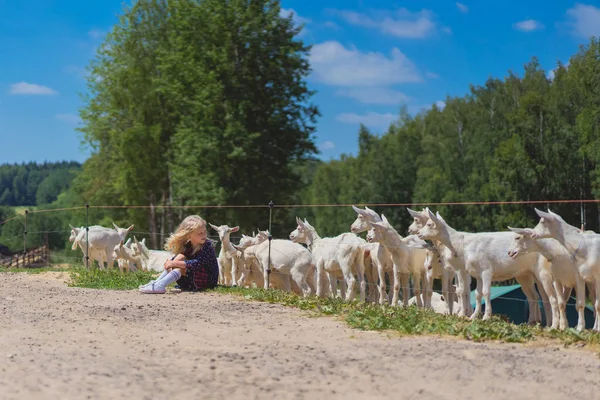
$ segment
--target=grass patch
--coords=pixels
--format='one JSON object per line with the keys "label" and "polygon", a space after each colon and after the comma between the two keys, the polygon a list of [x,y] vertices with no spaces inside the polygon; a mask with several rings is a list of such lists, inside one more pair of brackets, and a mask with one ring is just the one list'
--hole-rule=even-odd
{"label": "grass patch", "polygon": [[497,315],[486,321],[480,320],[472,321],[454,316],[438,314],[431,310],[415,307],[394,307],[369,304],[356,301],[349,303],[343,302],[339,299],[326,299],[313,297],[305,299],[297,295],[276,290],[218,287],[214,292],[243,296],[245,299],[279,304],[296,307],[305,310],[311,310],[318,314],[337,316],[341,318],[353,328],[378,331],[391,330],[403,335],[438,335],[455,336],[478,342],[492,340],[523,343],[540,339],[548,339],[557,340],[566,345],[581,343],[587,345],[595,350],[600,350],[600,334],[589,330],[580,333],[573,328],[562,331],[539,326],[517,325],[507,322]]}
{"label": "grass patch", "polygon": [[121,273],[118,268],[114,268],[107,270],[100,270],[95,268],[87,269],[79,267],[69,269],[72,283],[68,286],[101,289],[126,290],[137,289],[140,284],[148,283],[158,273],[154,271],[145,272],[140,271],[125,273]]}

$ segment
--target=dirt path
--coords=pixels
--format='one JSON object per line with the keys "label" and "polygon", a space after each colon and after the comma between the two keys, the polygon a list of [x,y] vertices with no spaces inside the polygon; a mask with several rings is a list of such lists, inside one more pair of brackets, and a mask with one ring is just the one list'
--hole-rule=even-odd
{"label": "dirt path", "polygon": [[589,351],[528,347],[510,344],[483,344],[429,337],[419,338],[397,338],[378,333],[355,331],[330,318],[308,318],[303,311],[216,294],[141,295],[135,291],[109,291],[69,288],[53,272],[40,275],[0,274],[0,399],[153,399],[158,398],[181,399],[200,398],[223,399],[369,399],[373,398],[436,399],[535,399],[596,398],[600,392],[600,359]]}

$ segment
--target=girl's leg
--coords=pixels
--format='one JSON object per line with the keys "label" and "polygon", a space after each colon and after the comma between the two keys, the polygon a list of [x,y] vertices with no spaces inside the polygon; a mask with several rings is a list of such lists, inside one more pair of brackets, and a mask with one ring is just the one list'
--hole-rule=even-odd
{"label": "girl's leg", "polygon": [[140,289],[146,286],[148,286],[160,280],[166,276],[169,272],[168,270],[163,270],[163,271],[160,276],[156,279],[155,280],[151,280],[146,284],[140,285],[139,288]]}
{"label": "girl's leg", "polygon": [[180,269],[174,269],[169,272],[161,279],[155,282],[140,289],[140,292],[145,293],[157,293],[161,294],[166,292],[166,286],[180,279],[182,275]]}
{"label": "girl's leg", "polygon": [[156,284],[154,285],[159,285],[165,287],[171,283],[175,282],[182,277],[181,272],[179,269],[173,269],[162,277],[161,279],[157,279],[154,283]]}

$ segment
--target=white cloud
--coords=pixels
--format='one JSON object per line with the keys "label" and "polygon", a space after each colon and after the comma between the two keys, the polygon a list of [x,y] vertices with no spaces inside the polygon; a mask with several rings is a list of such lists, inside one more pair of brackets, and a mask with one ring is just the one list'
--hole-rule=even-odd
{"label": "white cloud", "polygon": [[577,3],[573,8],[567,10],[567,25],[571,27],[573,35],[580,37],[588,38],[591,36],[600,36],[600,9],[596,7]]}
{"label": "white cloud", "polygon": [[542,24],[538,21],[530,19],[526,20],[520,21],[513,25],[514,29],[526,32],[537,30],[544,28],[544,25]]}
{"label": "white cloud", "polygon": [[58,93],[54,90],[45,86],[23,82],[19,82],[11,85],[10,93],[17,95],[53,95]]}
{"label": "white cloud", "polygon": [[57,119],[65,122],[71,125],[78,125],[82,123],[82,122],[81,118],[77,115],[73,114],[57,114],[56,117]]}
{"label": "white cloud", "polygon": [[422,79],[413,63],[397,48],[392,49],[391,58],[387,58],[384,54],[377,52],[363,53],[354,48],[347,49],[337,41],[327,41],[313,46],[309,59],[315,79],[326,84],[337,86],[372,86],[411,82],[420,82]]}
{"label": "white cloud", "polygon": [[373,10],[369,15],[346,10],[332,10],[332,12],[339,16],[351,25],[360,26],[379,30],[383,33],[392,36],[403,38],[424,38],[433,35],[436,30],[436,25],[433,21],[433,14],[429,11],[424,9],[418,12],[411,12],[404,8],[394,11]]}
{"label": "white cloud", "polygon": [[334,145],[336,144],[331,141],[324,141],[319,147],[320,150],[325,151],[334,149],[336,146]]}
{"label": "white cloud", "polygon": [[464,4],[460,3],[461,2],[456,2],[456,5],[460,12],[464,13],[468,13],[469,9],[469,7]]}
{"label": "white cloud", "polygon": [[444,101],[439,100],[435,102],[436,107],[441,110],[443,110],[445,108],[446,104]]}
{"label": "white cloud", "polygon": [[89,31],[88,30],[88,34],[91,38],[96,39],[102,38],[106,33],[106,32],[97,29],[93,29]]}
{"label": "white cloud", "polygon": [[432,72],[426,72],[425,74],[427,78],[433,79],[437,79],[441,77],[437,74]]}
{"label": "white cloud", "polygon": [[307,24],[311,22],[311,20],[310,19],[299,16],[297,12],[294,10],[290,8],[290,9],[281,8],[280,11],[279,15],[284,18],[288,18],[291,15],[295,23],[299,25],[303,24]]}
{"label": "white cloud", "polygon": [[361,123],[369,127],[386,128],[393,122],[398,119],[398,115],[393,114],[389,113],[384,114],[372,112],[369,112],[364,115],[360,115],[353,113],[345,113],[339,114],[336,118],[336,120],[343,123],[354,124],[359,124]]}
{"label": "white cloud", "polygon": [[357,88],[342,89],[336,92],[337,95],[352,98],[366,104],[375,104],[398,105],[404,103],[409,102],[410,98],[406,95],[398,91],[389,88],[381,87],[363,87]]}

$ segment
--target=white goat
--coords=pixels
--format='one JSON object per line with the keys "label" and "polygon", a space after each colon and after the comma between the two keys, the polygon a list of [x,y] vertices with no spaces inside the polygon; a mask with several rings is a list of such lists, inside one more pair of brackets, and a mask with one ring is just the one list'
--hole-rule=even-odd
{"label": "white goat", "polygon": [[[86,229],[80,229],[73,241],[72,250],[76,250],[78,244],[84,253],[84,265],[87,254],[86,249],[88,246],[91,254],[102,259],[99,263],[100,268],[104,268],[103,261],[107,261],[107,267],[112,268],[114,264],[113,255],[114,247],[122,240],[124,240],[128,233],[133,229],[134,225],[132,225],[128,228],[120,228],[113,223],[115,230],[99,226],[95,226],[89,227],[89,231],[86,236]],[[76,229],[71,226],[72,232]],[[89,236],[89,241],[85,238]]]}
{"label": "white goat", "polygon": [[[596,318],[595,319],[594,330],[600,331],[600,239],[600,235],[593,233],[583,233],[577,228],[568,224],[557,214],[551,211],[545,212],[541,211],[536,208],[535,210],[540,218],[539,222],[533,230],[531,237],[535,239],[548,238],[554,238],[567,250],[577,266],[580,275],[585,281],[595,284],[593,289],[595,299],[594,304]],[[580,316],[583,311],[581,303],[577,302],[578,313]]]}
{"label": "white goat", "polygon": [[237,251],[230,242],[230,234],[239,230],[239,226],[231,227],[224,225],[217,226],[210,223],[211,228],[218,232],[219,238],[221,242],[221,248],[218,256],[219,272],[219,279],[221,283],[226,286],[235,286],[240,278],[242,272],[238,270],[241,261],[237,255]]}
{"label": "white goat", "polygon": [[[462,296],[465,290],[464,286],[457,277],[457,292],[454,292],[452,282],[456,274],[452,267],[445,264],[442,255],[444,251],[444,245],[438,241],[432,241],[435,248],[441,264],[441,268],[437,270],[428,269],[427,280],[428,290],[430,290],[434,279],[442,279],[442,293],[446,299],[453,299],[446,303],[448,307],[447,313],[454,314],[453,309],[454,303],[454,296],[459,294]],[[429,217],[427,213],[429,208],[426,208],[420,212],[415,211],[407,208],[409,214],[413,217],[413,221],[408,229],[408,233],[415,236],[421,228],[426,224]],[[467,282],[464,283],[470,287],[470,276]],[[470,315],[472,310],[468,309],[466,314]],[[462,302],[459,303],[459,312]]]}
{"label": "white goat", "polygon": [[[558,328],[559,316],[556,295],[553,285],[549,264],[538,254],[525,255],[515,260],[508,256],[507,249],[514,237],[513,232],[486,232],[478,233],[458,232],[447,224],[439,214],[435,215],[429,210],[429,219],[425,226],[419,230],[418,236],[422,239],[437,240],[442,242],[446,248],[444,253],[445,261],[451,264],[459,274],[461,269],[477,279],[476,300],[476,307],[470,319],[476,319],[481,313],[481,297],[485,300],[485,310],[484,319],[490,319],[492,312],[490,297],[491,286],[492,280],[505,280],[517,277],[535,277],[542,286],[548,297],[551,309],[551,317],[547,317],[548,322],[552,321],[552,328]],[[463,303],[463,309],[467,309],[467,304]],[[467,300],[463,297],[463,302]]]}
{"label": "white goat", "polygon": [[[365,262],[365,274],[367,278],[367,283],[378,287],[379,297],[377,299],[376,291],[369,287],[369,301],[383,304],[385,301],[385,296],[381,289],[385,287],[385,279],[379,278],[385,275],[385,272],[391,272],[393,269],[393,263],[391,257],[391,253],[383,246],[379,243],[366,243],[365,248],[369,251],[370,259],[370,267]],[[355,221],[351,224],[350,231],[355,234],[368,231],[370,228],[370,222],[382,221],[377,213],[367,207],[363,210],[353,205],[352,208],[357,214]],[[387,296],[387,302],[392,301],[392,288]],[[392,277],[390,273],[390,282],[392,281]],[[408,278],[405,283],[408,285]]]}
{"label": "white goat", "polygon": [[246,247],[233,246],[240,251],[240,258],[244,266],[245,271],[251,269],[253,264],[263,273],[263,287],[266,288],[268,269],[272,269],[273,272],[280,275],[279,283],[283,285],[283,289],[287,291],[291,291],[290,278],[294,281],[301,290],[305,298],[313,293],[313,288],[308,283],[310,274],[312,273],[315,267],[312,254],[307,249],[300,245],[287,240],[275,239],[270,241],[270,266],[269,263],[269,241],[258,242],[259,239],[243,243]]}
{"label": "white goat", "polygon": [[513,258],[523,254],[527,254],[532,252],[539,253],[551,263],[551,269],[554,280],[554,284],[558,299],[558,306],[560,310],[561,319],[559,325],[560,329],[564,329],[568,328],[568,322],[566,319],[566,305],[573,287],[575,289],[578,314],[578,322],[577,329],[581,331],[585,329],[585,319],[584,315],[585,299],[585,282],[580,275],[576,264],[567,249],[562,246],[556,239],[542,239],[536,240],[531,237],[534,230],[508,227],[515,233],[514,240],[508,250],[508,255]]}
{"label": "white goat", "polygon": [[169,260],[174,256],[171,252],[167,251],[153,250],[149,250],[149,257],[147,261],[147,270],[150,271],[162,272],[164,269],[164,263]]}
{"label": "white goat", "polygon": [[[431,304],[431,308],[437,313],[442,314],[447,314],[448,308],[453,309],[453,314],[458,314],[458,303],[455,302],[454,307],[448,307],[447,303],[446,298],[442,295],[436,292],[433,292],[430,300]],[[417,303],[416,296],[409,299],[408,305],[413,305]],[[424,299],[423,300],[424,303]]]}
{"label": "white goat", "polygon": [[306,244],[313,255],[317,271],[317,279],[316,288],[318,296],[322,296],[322,282],[327,273],[333,297],[337,292],[335,276],[341,272],[347,286],[345,297],[347,301],[353,300],[356,280],[353,274],[356,274],[360,288],[360,300],[365,301],[366,284],[364,277],[364,241],[352,233],[344,233],[332,238],[321,238],[314,227],[310,225],[306,219],[303,221],[296,216],[297,228],[288,235],[293,242]]}
{"label": "white goat", "polygon": [[136,255],[132,249],[123,244],[123,239],[114,248],[112,256],[119,261],[125,261],[119,264],[120,271],[123,272],[123,269],[127,269],[129,273],[129,271],[133,270],[137,270],[138,266],[142,270],[145,260],[142,254]]}
{"label": "white goat", "polygon": [[[385,216],[382,213],[380,222],[370,222],[371,228],[367,235],[367,241],[380,243],[390,252],[393,261],[394,289],[392,304],[397,306],[398,302],[398,293],[400,285],[399,280],[400,274],[413,276],[413,288],[418,306],[423,307],[421,292],[421,281],[424,277],[425,271],[425,261],[427,257],[427,250],[421,248],[409,247],[408,244],[419,239],[414,236],[412,237],[404,238],[394,229]],[[407,307],[409,298],[408,285],[403,288],[403,304]],[[421,241],[421,245],[427,245]]]}
{"label": "white goat", "polygon": [[[534,283],[534,279],[530,276],[523,276],[515,278],[521,286],[528,299],[533,299],[529,302],[529,324],[534,324],[541,321],[541,313],[538,304],[538,297]],[[466,297],[469,308],[464,314],[468,316],[472,315],[473,310],[469,299],[471,276],[467,274],[462,278],[467,280],[464,284],[451,265],[444,263],[445,257],[440,257],[445,266],[444,270],[449,272],[448,279],[449,289],[454,286],[450,285],[454,276],[456,276],[457,285],[456,286],[456,294],[459,299]],[[413,217],[413,222],[409,227],[409,233],[416,234],[426,224],[429,219],[428,213],[430,209],[427,207],[419,213],[408,208],[409,212]],[[550,309],[548,305],[546,293],[540,285],[539,289],[543,299],[546,315],[550,315]],[[444,253],[445,247],[440,241],[432,241],[440,254]],[[459,310],[458,314],[462,315],[460,311],[463,301],[459,301]],[[440,277],[435,274],[434,279]],[[442,286],[444,287],[443,281],[444,279],[442,276]]]}
{"label": "white goat", "polygon": [[[72,250],[76,250],[78,244],[81,249],[83,253],[82,262],[84,266],[88,266],[86,261],[88,254],[85,245],[82,246],[80,242],[77,239],[81,233],[85,234],[85,227],[83,226],[79,228],[74,227],[70,224],[71,230],[69,240],[72,244]],[[89,248],[89,263],[93,264],[94,260],[98,263],[99,268],[104,269],[104,262],[106,259],[105,253],[93,248]],[[106,229],[98,225],[89,227],[89,229],[95,228],[99,228]]]}
{"label": "white goat", "polygon": [[146,239],[144,238],[140,241],[139,242],[135,236],[134,237],[134,241],[131,245],[131,249],[133,250],[135,255],[139,255],[143,256],[146,260],[148,260],[150,256],[149,250],[146,245],[145,243]]}
{"label": "white goat", "polygon": [[[128,272],[134,270],[132,271],[138,270],[136,266],[129,263],[129,261],[122,257],[117,252],[113,252],[113,257],[117,262],[117,266],[122,273],[125,268]],[[127,242],[123,246],[131,250],[131,247],[132,243],[131,238],[128,238]]]}

